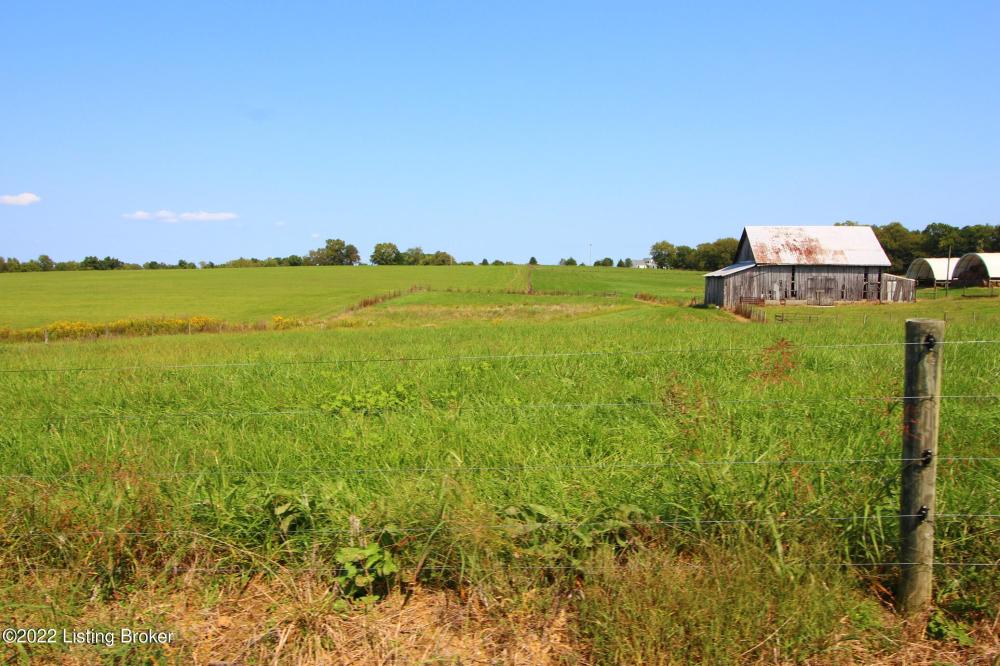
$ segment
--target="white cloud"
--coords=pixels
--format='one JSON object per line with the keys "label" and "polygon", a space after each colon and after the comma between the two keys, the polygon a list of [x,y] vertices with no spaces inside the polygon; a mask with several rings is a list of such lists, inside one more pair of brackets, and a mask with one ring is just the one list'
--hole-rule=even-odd
{"label": "white cloud", "polygon": [[37,203],[41,201],[41,198],[36,194],[28,192],[15,195],[0,195],[0,204],[18,206],[25,206]]}
{"label": "white cloud", "polygon": [[316,239],[320,238],[320,234],[318,233],[314,233],[310,236],[315,239]]}
{"label": "white cloud", "polygon": [[153,215],[154,218],[161,221],[170,222],[177,222],[177,214],[172,211],[166,210],[157,210]]}
{"label": "white cloud", "polygon": [[151,213],[144,210],[138,210],[132,213],[126,213],[121,217],[134,220],[155,220],[166,223],[174,223],[190,221],[208,222],[213,221],[227,221],[237,219],[238,214],[230,212],[218,212],[198,211],[177,213],[170,210],[162,209]]}
{"label": "white cloud", "polygon": [[236,219],[238,215],[231,212],[215,212],[200,211],[196,212],[187,212],[179,214],[179,219],[183,221],[226,221]]}
{"label": "white cloud", "polygon": [[274,227],[281,228],[287,226],[287,222],[282,220],[274,223]]}

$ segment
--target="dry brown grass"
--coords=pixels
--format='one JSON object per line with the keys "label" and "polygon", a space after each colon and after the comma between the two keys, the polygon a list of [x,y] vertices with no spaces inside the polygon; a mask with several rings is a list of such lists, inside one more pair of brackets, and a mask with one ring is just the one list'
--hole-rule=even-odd
{"label": "dry brown grass", "polygon": [[[138,650],[110,659],[108,648],[80,646],[25,653],[32,663],[80,665],[110,661],[114,663],[187,663],[205,666],[268,664],[597,664],[590,645],[581,636],[577,603],[594,590],[582,590],[571,599],[547,589],[527,590],[514,598],[496,599],[477,592],[414,588],[407,594],[396,592],[374,606],[339,613],[335,605],[339,594],[327,583],[301,574],[230,582],[226,587],[215,587],[191,572],[161,588],[151,583],[111,603],[92,598],[67,627],[137,627],[176,632],[176,642],[160,652]],[[975,647],[928,640],[921,633],[923,622],[901,628],[888,612],[884,621],[894,637],[877,650],[856,638],[845,618],[843,635],[830,637],[831,647],[799,664],[873,664],[883,666],[1000,663],[1000,638],[996,622],[981,622],[971,629]],[[791,664],[787,654],[771,648],[769,639],[786,628],[788,618],[775,617],[771,627],[761,634],[759,644],[742,652],[738,664]],[[66,584],[65,579],[36,577],[30,582],[52,606],[59,605],[54,595]],[[47,626],[52,622],[38,609],[16,614],[16,626]],[[658,572],[670,578],[671,586],[684,588],[694,569],[680,568]],[[647,627],[640,620],[632,626],[615,629],[647,643],[655,636],[639,637]],[[634,655],[633,663],[678,663],[664,653],[665,660]],[[663,613],[661,600],[648,607],[647,613]],[[677,622],[698,625],[697,617],[677,617]],[[20,663],[9,654],[3,663]]]}
{"label": "dry brown grass", "polygon": [[[461,600],[455,592],[415,588],[407,594],[395,593],[372,607],[340,612],[333,606],[338,597],[336,590],[324,583],[304,577],[255,580],[220,591],[206,586],[205,581],[192,577],[176,583],[170,593],[147,588],[112,604],[95,600],[72,625],[76,627],[141,627],[174,632],[178,639],[158,656],[168,662],[204,665],[277,664],[574,664],[588,661],[569,640],[571,618],[566,608],[548,614],[533,609],[529,602],[506,603],[474,597]],[[65,651],[31,652],[31,663],[55,663],[75,666],[96,663],[107,657],[107,648],[78,646]],[[131,653],[122,663],[144,663],[157,654]],[[57,581],[33,582],[57,590]],[[23,626],[32,621],[22,617],[17,624]]]}

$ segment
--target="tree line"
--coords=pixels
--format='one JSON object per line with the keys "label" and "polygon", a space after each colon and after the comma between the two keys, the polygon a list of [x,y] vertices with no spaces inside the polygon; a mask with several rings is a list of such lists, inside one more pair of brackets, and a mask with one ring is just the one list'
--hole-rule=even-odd
{"label": "tree line", "polygon": [[[197,263],[181,259],[175,264],[151,261],[142,264],[126,262],[110,256],[101,259],[95,256],[88,256],[79,261],[54,261],[48,254],[42,254],[36,259],[22,261],[14,257],[0,257],[0,272],[37,272],[93,270],[139,270],[237,268],[250,267],[355,265],[361,264],[361,256],[356,246],[341,239],[328,239],[323,246],[310,251],[305,255],[290,255],[286,257],[270,257],[263,259],[242,257],[220,263],[202,261]],[[401,252],[394,243],[379,243],[370,257],[371,263],[379,265],[453,265],[458,263],[450,253],[443,251],[425,252],[421,247],[414,247]],[[470,265],[474,262],[463,262]]]}
{"label": "tree line", "polygon": [[[115,257],[88,256],[79,261],[54,261],[47,253],[26,261],[0,255],[0,273],[93,270],[141,270],[234,268],[249,267],[355,265],[362,263],[360,252],[356,246],[341,239],[327,239],[322,247],[311,250],[305,255],[293,255],[263,259],[242,257],[221,263],[180,260],[174,264],[150,260],[142,264],[125,262]],[[910,230],[897,221],[885,225],[872,227],[892,263],[890,271],[903,272],[914,259],[920,257],[958,257],[969,252],[1000,252],[1000,225],[972,225],[961,227],[940,223],[929,224],[922,230]],[[727,237],[693,246],[675,245],[665,240],[654,243],[650,248],[650,256],[656,267],[708,271],[724,267],[734,262],[738,244],[737,238]],[[372,265],[474,265],[472,261],[459,262],[449,253],[441,250],[426,252],[419,246],[403,250],[390,241],[376,244],[369,258]],[[635,266],[631,258],[614,260],[609,256],[592,262],[594,266],[629,268]],[[513,265],[514,262],[496,259],[491,262],[484,258],[479,265]],[[559,265],[570,266],[583,265],[571,256],[559,260]],[[858,225],[852,221],[844,221],[837,225]],[[538,262],[534,256],[527,263],[535,266]]]}

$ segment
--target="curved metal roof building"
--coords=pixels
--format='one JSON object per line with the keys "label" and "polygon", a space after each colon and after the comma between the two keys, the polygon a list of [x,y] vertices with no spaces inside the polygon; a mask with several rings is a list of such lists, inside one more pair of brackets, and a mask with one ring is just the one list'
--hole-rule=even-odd
{"label": "curved metal roof building", "polygon": [[963,284],[977,284],[988,285],[992,282],[1000,282],[1000,253],[967,253],[960,258],[953,273],[955,280]]}
{"label": "curved metal roof building", "polygon": [[[907,278],[919,280],[932,280],[936,282],[943,282],[954,278],[959,261],[958,257],[946,258],[918,258],[913,260],[907,269],[906,274]],[[948,275],[949,271],[949,262],[950,264],[950,275]]]}

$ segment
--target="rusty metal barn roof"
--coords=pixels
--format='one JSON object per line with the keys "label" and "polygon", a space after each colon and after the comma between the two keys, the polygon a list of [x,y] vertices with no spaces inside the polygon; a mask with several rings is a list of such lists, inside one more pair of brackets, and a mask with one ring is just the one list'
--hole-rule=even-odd
{"label": "rusty metal barn roof", "polygon": [[772,265],[841,265],[864,266],[891,266],[890,262],[870,226],[747,226],[740,241],[740,251],[747,242],[753,257],[757,264]]}

